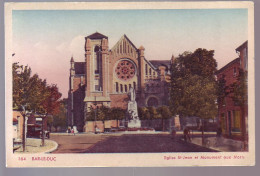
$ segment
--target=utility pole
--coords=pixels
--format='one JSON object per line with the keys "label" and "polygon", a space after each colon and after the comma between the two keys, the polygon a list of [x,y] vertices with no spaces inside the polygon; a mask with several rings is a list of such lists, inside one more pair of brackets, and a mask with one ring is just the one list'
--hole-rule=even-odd
{"label": "utility pole", "polygon": [[26,117],[27,119],[26,114],[25,105],[22,105],[23,113],[23,127],[22,140],[23,152],[25,152],[26,148],[26,135],[27,129],[26,131],[27,125],[27,121]]}

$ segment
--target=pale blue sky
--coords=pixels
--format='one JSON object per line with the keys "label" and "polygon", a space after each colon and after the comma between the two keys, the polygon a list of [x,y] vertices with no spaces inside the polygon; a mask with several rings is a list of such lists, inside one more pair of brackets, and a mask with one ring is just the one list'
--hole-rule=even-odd
{"label": "pale blue sky", "polygon": [[47,82],[52,83],[57,83],[64,97],[67,97],[69,68],[69,61],[72,54],[76,61],[84,61],[84,37],[97,31],[109,37],[109,44],[111,49],[123,34],[126,34],[131,41],[138,47],[142,44],[145,48],[145,55],[148,60],[161,59],[169,59],[173,53],[176,57],[185,51],[193,51],[197,48],[205,48],[211,50],[215,50],[215,57],[220,68],[238,56],[235,52],[235,48],[248,39],[248,24],[247,9],[216,9],[190,10],[185,10],[76,10],[57,10],[53,11],[43,10],[33,10],[13,11],[13,49],[16,54],[14,61],[18,61],[23,64],[27,64],[32,67],[33,71],[38,73],[42,77],[47,78]]}

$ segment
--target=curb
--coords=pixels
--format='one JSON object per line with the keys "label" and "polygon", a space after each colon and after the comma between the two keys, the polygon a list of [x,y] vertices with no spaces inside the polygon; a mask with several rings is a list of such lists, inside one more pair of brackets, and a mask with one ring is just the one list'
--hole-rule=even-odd
{"label": "curb", "polygon": [[57,150],[58,146],[58,143],[52,140],[47,140],[50,142],[54,143],[55,146],[52,148],[44,152],[41,152],[47,154],[52,152],[56,150]]}

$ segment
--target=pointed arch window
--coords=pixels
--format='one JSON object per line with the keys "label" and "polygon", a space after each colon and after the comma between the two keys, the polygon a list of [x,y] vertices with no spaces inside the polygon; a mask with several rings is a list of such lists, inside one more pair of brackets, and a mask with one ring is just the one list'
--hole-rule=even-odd
{"label": "pointed arch window", "polygon": [[125,85],[125,92],[127,92],[127,85]]}
{"label": "pointed arch window", "polygon": [[117,81],[116,84],[116,92],[119,92],[119,86]]}
{"label": "pointed arch window", "polygon": [[120,84],[120,91],[123,92],[123,86],[124,85]]}
{"label": "pointed arch window", "polygon": [[95,74],[99,74],[100,72],[101,67],[100,69],[101,63],[101,50],[100,46],[96,45],[98,46],[95,46],[94,51],[94,64]]}

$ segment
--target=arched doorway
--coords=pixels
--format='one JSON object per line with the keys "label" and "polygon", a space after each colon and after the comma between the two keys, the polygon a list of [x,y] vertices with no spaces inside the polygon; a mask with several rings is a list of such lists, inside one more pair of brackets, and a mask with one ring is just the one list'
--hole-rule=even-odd
{"label": "arched doorway", "polygon": [[150,97],[147,102],[147,106],[152,107],[157,107],[159,104],[158,99],[154,97]]}

